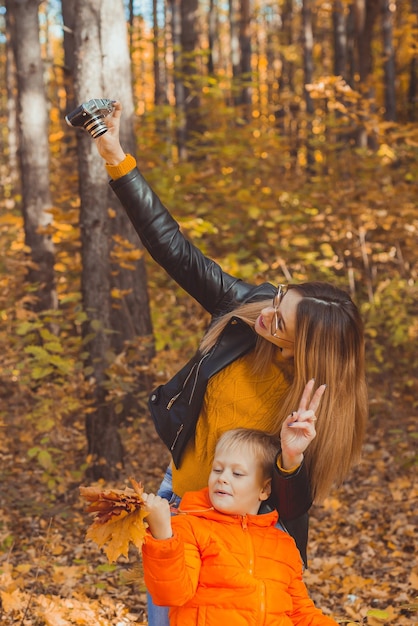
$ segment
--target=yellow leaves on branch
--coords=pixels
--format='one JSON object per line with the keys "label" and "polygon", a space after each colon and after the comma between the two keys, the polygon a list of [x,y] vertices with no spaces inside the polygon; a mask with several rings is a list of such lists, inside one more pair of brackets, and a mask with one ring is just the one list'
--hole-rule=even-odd
{"label": "yellow leaves on branch", "polygon": [[122,490],[113,489],[109,490],[103,490],[97,487],[80,487],[80,494],[89,504],[86,511],[94,514],[94,520],[87,531],[86,538],[91,540],[103,549],[110,563],[115,562],[121,555],[127,558],[130,542],[140,550],[146,533],[146,526],[143,521],[147,514],[144,509],[143,490],[142,485],[131,478],[133,489],[129,488]]}

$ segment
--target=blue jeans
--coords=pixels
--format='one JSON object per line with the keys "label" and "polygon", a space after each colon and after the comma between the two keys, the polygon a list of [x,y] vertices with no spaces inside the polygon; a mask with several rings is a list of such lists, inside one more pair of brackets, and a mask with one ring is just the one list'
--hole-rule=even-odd
{"label": "blue jeans", "polygon": [[[169,626],[168,607],[155,606],[149,593],[147,593],[147,604],[148,626]],[[181,498],[172,492],[172,471],[170,466],[169,466],[158,491],[158,495],[166,499],[170,502],[170,505],[177,508],[180,503]]]}

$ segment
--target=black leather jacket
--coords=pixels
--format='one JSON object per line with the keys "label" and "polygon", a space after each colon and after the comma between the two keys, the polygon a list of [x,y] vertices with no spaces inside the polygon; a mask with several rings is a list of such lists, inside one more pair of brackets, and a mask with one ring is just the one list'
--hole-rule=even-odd
{"label": "black leather jacket", "polygon": [[[178,224],[172,217],[136,168],[123,177],[110,182],[111,186],[127,213],[144,246],[159,265],[163,267],[174,280],[209,312],[213,318],[233,309],[239,304],[250,301],[272,299],[276,291],[274,286],[268,283],[254,286],[228,274],[216,263],[207,257],[181,234]],[[248,325],[236,318],[232,318],[216,345],[209,353],[203,356],[199,351],[170,381],[154,390],[150,397],[149,406],[157,432],[170,451],[175,465],[179,467],[186,444],[193,435],[201,408],[208,380],[219,371],[254,347],[257,335]],[[307,525],[307,513],[312,503],[306,468],[303,463],[298,472],[289,476],[283,476],[277,469],[273,482],[273,497],[281,518],[297,543],[306,564]]]}

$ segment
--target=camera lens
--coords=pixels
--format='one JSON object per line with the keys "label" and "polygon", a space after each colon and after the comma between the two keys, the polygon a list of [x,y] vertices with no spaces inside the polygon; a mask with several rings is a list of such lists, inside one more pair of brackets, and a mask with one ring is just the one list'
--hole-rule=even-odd
{"label": "camera lens", "polygon": [[103,116],[98,117],[92,117],[89,121],[84,124],[84,128],[88,131],[93,138],[97,138],[107,132],[108,129],[107,126],[103,120]]}

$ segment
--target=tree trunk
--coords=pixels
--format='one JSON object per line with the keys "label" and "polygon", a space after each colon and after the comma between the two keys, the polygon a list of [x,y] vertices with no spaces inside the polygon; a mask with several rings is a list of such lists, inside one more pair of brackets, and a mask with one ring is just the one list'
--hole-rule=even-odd
{"label": "tree trunk", "polygon": [[[80,220],[82,251],[82,275],[81,280],[83,305],[88,318],[83,330],[84,339],[89,356],[86,363],[91,382],[92,411],[86,418],[88,449],[91,465],[88,472],[93,479],[104,478],[109,479],[117,477],[119,468],[123,462],[123,451],[117,427],[117,422],[111,406],[105,402],[106,371],[111,351],[110,330],[111,326],[110,287],[108,192],[107,174],[90,136],[83,130],[79,130],[78,135],[79,179],[81,204],[80,211]],[[78,104],[93,98],[104,97],[102,36],[100,19],[102,0],[77,0],[75,19],[75,93]]]}
{"label": "tree trunk", "polygon": [[312,138],[312,117],[314,110],[314,105],[310,93],[305,85],[311,84],[313,79],[313,40],[312,17],[311,0],[303,0],[302,9],[303,48],[304,80],[304,92],[307,117],[306,122],[306,158],[308,171],[312,171],[312,166],[314,161],[311,144]]}
{"label": "tree trunk", "polygon": [[181,44],[181,31],[182,25],[180,8],[181,0],[169,0],[171,9],[172,43],[173,55],[174,77],[174,88],[176,112],[177,116],[176,124],[177,146],[178,154],[180,159],[185,159],[187,156],[186,142],[187,134],[185,110],[185,90],[182,77]]}
{"label": "tree trunk", "polygon": [[267,69],[267,107],[277,113],[278,106],[280,110],[280,104],[278,101],[277,87],[280,80],[280,61],[278,53],[279,49],[279,33],[281,20],[277,8],[276,11],[266,14],[263,27],[265,32],[265,42]]}
{"label": "tree trunk", "polygon": [[76,106],[74,91],[74,65],[75,61],[74,46],[75,3],[75,0],[62,0],[61,3],[64,28],[63,30],[64,64],[64,84],[66,95],[66,109],[65,114],[71,112]]}
{"label": "tree trunk", "polygon": [[128,11],[129,19],[128,17],[129,31],[129,50],[132,51],[133,49],[133,43],[134,21],[134,0],[128,0]]}
{"label": "tree trunk", "polygon": [[285,52],[280,54],[280,60],[281,70],[278,83],[278,97],[279,103],[276,110],[276,115],[277,125],[281,133],[289,137],[290,152],[295,159],[298,151],[298,122],[297,117],[299,113],[299,109],[298,102],[295,102],[295,87],[294,83],[295,69],[295,64],[291,55],[286,53],[292,50],[295,38],[293,30],[294,14],[293,0],[285,0],[282,10],[281,17],[281,30],[279,34],[280,43]]}
{"label": "tree trunk", "polygon": [[[352,61],[353,45],[352,19],[352,12],[342,0],[335,0],[332,17],[333,17],[334,60],[334,76],[340,76],[349,84],[353,84],[354,81]],[[326,132],[328,137],[327,144],[328,148],[334,141],[338,144],[331,150],[344,150],[351,138],[350,133],[343,128],[338,132],[327,127]],[[345,98],[343,93],[339,97],[342,104],[350,108],[350,104]],[[342,116],[340,112],[336,110],[335,114],[336,120],[340,120]]]}
{"label": "tree trunk", "polygon": [[[355,0],[355,22],[357,61],[357,69],[359,76],[360,88],[364,97],[371,102],[373,98],[373,91],[369,83],[369,78],[372,72],[373,62],[372,47],[374,26],[379,10],[379,0]],[[358,129],[356,140],[357,147],[366,147],[370,142],[371,146],[375,143],[374,138],[368,135],[364,126],[362,124]]]}
{"label": "tree trunk", "polygon": [[5,16],[6,26],[5,30],[6,48],[6,78],[7,108],[7,141],[8,145],[7,149],[10,173],[14,184],[18,183],[19,179],[18,172],[18,134],[15,96],[17,87],[16,69],[13,52],[11,34],[11,30],[9,25],[10,15],[7,11]]}
{"label": "tree trunk", "polygon": [[[89,135],[81,130],[78,137],[81,206],[80,219],[82,238],[82,290],[84,306],[89,318],[84,331],[89,350],[88,371],[92,371],[94,410],[86,420],[89,453],[92,461],[90,473],[95,477],[115,478],[123,462],[123,451],[118,431],[119,420],[136,404],[134,394],[124,397],[124,410],[117,416],[113,406],[106,399],[107,368],[115,354],[121,353],[130,343],[135,342],[134,356],[130,360],[130,364],[146,365],[154,354],[154,347],[145,266],[141,253],[143,249],[129,220],[109,186],[106,172]],[[90,0],[86,2],[78,1],[75,21],[76,79],[75,89],[78,104],[93,98],[105,97],[121,101],[123,108],[120,131],[121,142],[127,152],[136,155],[136,145],[134,127],[134,111],[127,29],[122,0]],[[145,379],[139,382],[139,390],[143,392],[148,383]],[[137,258],[132,259],[132,250],[141,252]]]}
{"label": "tree trunk", "polygon": [[378,14],[379,0],[356,0],[355,5],[355,25],[357,49],[357,68],[360,78],[360,83],[365,87],[372,71],[373,61],[372,50],[373,30],[377,14]]}
{"label": "tree trunk", "polygon": [[[134,340],[138,336],[143,339],[137,357],[137,362],[143,365],[148,363],[154,354],[154,350],[145,265],[142,255],[136,260],[124,258],[133,250],[139,250],[143,252],[143,248],[133,227],[125,212],[121,208],[115,195],[108,186],[108,206],[114,209],[113,218],[110,222],[111,241],[110,252],[112,262],[110,280],[111,291],[116,296],[112,299],[110,315],[112,332],[111,343],[113,350],[117,353],[122,352],[127,342]],[[135,155],[137,150],[135,132],[132,81],[130,57],[128,47],[128,36],[122,0],[102,0],[100,16],[100,35],[103,64],[103,86],[106,97],[121,101],[123,108],[120,129],[121,142],[126,152]]]}
{"label": "tree trunk", "polygon": [[395,59],[395,54],[393,42],[393,14],[396,9],[395,0],[382,0],[382,31],[383,43],[384,65],[385,87],[385,119],[388,121],[396,121],[396,89],[395,82],[396,78]]}
{"label": "tree trunk", "polygon": [[22,189],[22,210],[24,221],[25,241],[30,250],[32,262],[28,274],[28,280],[36,286],[34,309],[39,310],[52,309],[57,307],[54,272],[54,248],[50,235],[45,232],[52,221],[51,212],[51,199],[49,187],[49,128],[48,107],[44,83],[44,73],[39,36],[38,10],[39,0],[7,0],[8,24],[11,30],[11,36],[17,73],[19,158]]}
{"label": "tree trunk", "polygon": [[354,90],[356,87],[356,71],[357,73],[356,64],[356,19],[355,17],[356,13],[353,3],[349,8],[347,19],[347,82]]}
{"label": "tree trunk", "polygon": [[346,81],[347,77],[347,22],[345,12],[345,4],[340,0],[335,0],[333,7],[333,23],[334,45],[334,75],[343,77]]}
{"label": "tree trunk", "polygon": [[181,22],[181,78],[184,84],[184,104],[186,127],[186,142],[188,146],[188,152],[193,151],[193,147],[190,143],[192,139],[202,135],[204,130],[202,117],[200,109],[200,98],[198,94],[199,87],[197,61],[197,53],[199,49],[198,10],[199,3],[198,0],[182,0],[180,4]]}
{"label": "tree trunk", "polygon": [[239,84],[241,73],[240,45],[239,38],[239,9],[238,0],[229,0],[229,13],[230,35],[231,62],[232,66],[232,99],[234,104],[238,106],[240,101],[239,94],[240,86]]}
{"label": "tree trunk", "polygon": [[[281,41],[283,46],[290,48],[294,44],[293,21],[293,0],[285,0],[282,12],[282,18]],[[286,54],[281,55],[282,66],[281,79],[279,85],[279,92],[283,91],[287,91],[290,93],[294,93],[294,74],[295,70],[293,61],[288,59]]]}
{"label": "tree trunk", "polygon": [[167,95],[167,82],[165,61],[164,50],[158,20],[158,0],[153,0],[153,57],[154,79],[154,102],[156,106],[167,104],[168,100]]}
{"label": "tree trunk", "polygon": [[[154,103],[156,107],[161,107],[168,104],[168,82],[166,41],[165,39],[168,28],[166,21],[165,6],[164,9],[164,29],[160,30],[158,12],[158,0],[153,0],[152,4],[153,8],[153,62],[154,84]],[[167,153],[171,151],[171,147],[172,139],[169,127],[169,117],[158,114],[156,121],[156,130],[162,141],[164,146],[167,146]]]}
{"label": "tree trunk", "polygon": [[309,116],[314,112],[313,102],[309,92],[306,88],[306,84],[311,84],[313,79],[313,40],[312,17],[311,0],[303,0],[302,9],[303,48],[304,81],[305,89],[304,88],[306,109]]}
{"label": "tree trunk", "polygon": [[249,0],[241,0],[240,5],[240,19],[239,38],[240,60],[241,79],[242,87],[241,85],[240,103],[244,108],[244,116],[248,122],[251,118],[251,112],[250,108],[252,99],[251,94],[252,70],[252,58],[250,19],[250,7]]}
{"label": "tree trunk", "polygon": [[[415,53],[411,60],[410,66],[408,96],[408,121],[415,122],[418,118],[418,53],[415,49]],[[411,0],[411,11],[414,16],[415,24],[418,22],[418,0]]]}
{"label": "tree trunk", "polygon": [[217,34],[218,21],[217,12],[216,6],[214,0],[210,0],[208,14],[208,58],[207,67],[209,76],[214,76],[215,74],[216,59],[218,39]]}

